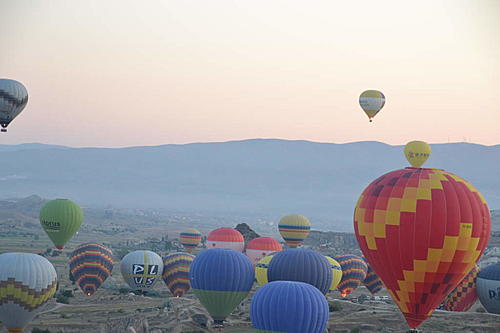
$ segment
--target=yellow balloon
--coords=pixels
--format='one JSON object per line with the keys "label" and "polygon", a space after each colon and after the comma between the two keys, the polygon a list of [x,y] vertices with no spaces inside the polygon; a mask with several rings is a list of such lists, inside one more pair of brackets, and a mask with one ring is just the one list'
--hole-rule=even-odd
{"label": "yellow balloon", "polygon": [[370,122],[372,122],[372,118],[382,109],[385,104],[385,97],[383,93],[379,91],[375,90],[367,90],[362,93],[359,98],[359,103],[361,107],[368,117]]}
{"label": "yellow balloon", "polygon": [[330,287],[330,291],[334,291],[336,289],[342,278],[342,270],[340,265],[337,261],[332,258],[328,256],[325,256],[329,262],[331,266],[333,275],[332,276],[332,282]]}
{"label": "yellow balloon", "polygon": [[431,147],[426,142],[420,141],[411,141],[406,144],[404,151],[406,158],[410,164],[414,167],[420,168],[427,160],[431,154]]}
{"label": "yellow balloon", "polygon": [[268,255],[257,262],[255,269],[255,274],[257,282],[260,286],[262,286],[268,283],[267,273],[269,265],[270,262],[274,255]]}

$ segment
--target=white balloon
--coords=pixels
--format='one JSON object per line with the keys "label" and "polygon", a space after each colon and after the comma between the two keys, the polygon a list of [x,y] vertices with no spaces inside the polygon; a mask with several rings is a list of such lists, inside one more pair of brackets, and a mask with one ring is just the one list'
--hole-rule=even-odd
{"label": "white balloon", "polygon": [[0,255],[0,319],[7,328],[9,332],[21,332],[24,326],[33,319],[43,306],[52,298],[56,291],[57,285],[57,274],[52,264],[45,258],[36,254],[26,253],[5,253]]}
{"label": "white balloon", "polygon": [[126,283],[134,290],[139,290],[144,291],[152,288],[156,282],[162,278],[163,266],[163,260],[159,255],[151,251],[145,250],[138,250],[128,254],[121,260],[121,273]]}

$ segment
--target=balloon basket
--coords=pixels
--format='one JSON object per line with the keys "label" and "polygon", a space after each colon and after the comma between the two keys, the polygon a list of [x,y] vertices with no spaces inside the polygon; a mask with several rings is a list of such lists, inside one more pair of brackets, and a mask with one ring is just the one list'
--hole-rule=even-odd
{"label": "balloon basket", "polygon": [[407,333],[422,333],[424,332],[418,329],[414,328],[409,330],[408,329]]}
{"label": "balloon basket", "polygon": [[2,132],[7,132],[7,129],[3,128],[0,130]]}

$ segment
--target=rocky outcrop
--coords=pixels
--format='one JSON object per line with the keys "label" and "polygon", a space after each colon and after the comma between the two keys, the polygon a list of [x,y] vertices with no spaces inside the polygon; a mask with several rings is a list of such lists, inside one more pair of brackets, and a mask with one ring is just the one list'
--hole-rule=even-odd
{"label": "rocky outcrop", "polygon": [[234,228],[238,231],[243,235],[245,242],[246,243],[247,243],[253,239],[261,236],[258,234],[250,228],[250,226],[245,223],[240,223]]}

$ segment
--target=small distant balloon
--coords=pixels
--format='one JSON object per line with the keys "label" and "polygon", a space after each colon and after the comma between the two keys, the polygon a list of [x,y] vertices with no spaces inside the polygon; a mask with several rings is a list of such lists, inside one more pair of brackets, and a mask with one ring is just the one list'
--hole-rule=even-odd
{"label": "small distant balloon", "polygon": [[431,149],[430,145],[425,142],[421,141],[412,141],[407,143],[404,149],[405,156],[408,161],[413,167],[420,168],[427,160],[431,154]]}
{"label": "small distant balloon", "polygon": [[24,85],[17,81],[8,79],[0,79],[0,120],[1,132],[7,132],[7,127],[23,110],[27,104],[28,100],[28,93]]}
{"label": "small distant balloon", "polygon": [[311,226],[311,222],[304,216],[296,214],[293,214],[282,217],[278,226],[279,231],[289,248],[296,248],[300,246],[309,234]]}
{"label": "small distant balloon", "polygon": [[361,107],[368,117],[370,122],[372,122],[372,118],[382,109],[385,104],[385,97],[383,93],[379,91],[375,90],[367,90],[362,93],[359,98],[359,103]]}
{"label": "small distant balloon", "polygon": [[183,245],[187,252],[192,253],[197,247],[200,244],[201,240],[201,233],[196,229],[189,229],[182,231],[180,234],[180,241],[182,245]]}

